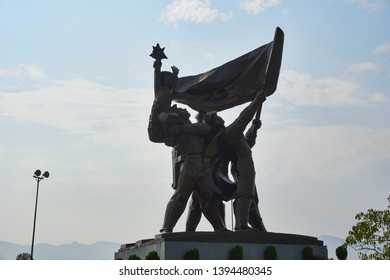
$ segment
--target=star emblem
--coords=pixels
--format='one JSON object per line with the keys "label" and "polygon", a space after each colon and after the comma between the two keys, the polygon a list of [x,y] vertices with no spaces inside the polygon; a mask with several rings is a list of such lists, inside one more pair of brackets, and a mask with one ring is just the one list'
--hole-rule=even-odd
{"label": "star emblem", "polygon": [[161,48],[159,44],[158,45],[158,42],[156,46],[153,46],[153,50],[151,54],[149,55],[153,58],[157,60],[167,59],[167,57],[164,52],[165,48],[166,47],[162,48]]}

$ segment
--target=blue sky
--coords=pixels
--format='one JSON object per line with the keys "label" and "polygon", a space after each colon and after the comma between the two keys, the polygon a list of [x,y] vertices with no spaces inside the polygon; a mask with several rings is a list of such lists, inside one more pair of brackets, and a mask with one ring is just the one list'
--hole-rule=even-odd
{"label": "blue sky", "polygon": [[[369,208],[384,209],[389,194],[390,146],[390,31],[390,9],[388,1],[350,0],[289,1],[285,0],[250,0],[124,1],[44,1],[0,0],[0,240],[25,244],[31,243],[36,184],[32,176],[35,169],[50,170],[51,176],[41,182],[38,207],[36,242],[58,244],[72,242],[92,243],[101,240],[125,243],[153,237],[160,229],[166,204],[172,193],[170,148],[149,141],[146,130],[153,94],[153,59],[148,57],[157,41],[164,48],[169,60],[163,60],[163,69],[168,70],[172,64],[180,68],[179,76],[194,75],[211,69],[271,41],[277,25],[285,32],[284,54],[278,90],[264,103],[262,117],[263,124],[253,154],[258,175],[256,181],[260,198],[260,208],[268,231],[318,236],[322,234],[344,237],[354,223],[354,215]],[[227,123],[233,121],[240,111],[240,107],[221,113]],[[174,230],[183,231],[184,215]],[[202,222],[200,230],[212,230],[208,222]],[[230,207],[228,203],[228,224],[230,228]]]}

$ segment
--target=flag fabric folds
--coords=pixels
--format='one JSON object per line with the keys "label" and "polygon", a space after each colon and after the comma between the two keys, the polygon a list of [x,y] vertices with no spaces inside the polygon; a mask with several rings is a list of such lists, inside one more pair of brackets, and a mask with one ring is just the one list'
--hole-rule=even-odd
{"label": "flag fabric folds", "polygon": [[197,111],[220,111],[251,101],[259,90],[265,86],[267,90],[267,96],[271,95],[276,89],[280,70],[283,49],[284,33],[280,28],[276,28],[274,40],[250,52],[209,71],[198,75],[181,77],[177,82],[174,91],[173,100],[177,102],[185,104]]}

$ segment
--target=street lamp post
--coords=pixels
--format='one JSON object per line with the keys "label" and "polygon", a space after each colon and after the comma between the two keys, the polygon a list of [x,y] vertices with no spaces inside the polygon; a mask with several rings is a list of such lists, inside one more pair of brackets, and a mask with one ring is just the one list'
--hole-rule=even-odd
{"label": "street lamp post", "polygon": [[35,206],[34,220],[33,227],[32,243],[31,250],[31,260],[33,260],[34,241],[35,235],[36,217],[37,211],[38,195],[39,189],[39,185],[40,181],[44,179],[49,177],[49,172],[47,171],[44,172],[41,177],[41,172],[40,170],[36,170],[33,176],[36,179],[37,183],[36,199]]}

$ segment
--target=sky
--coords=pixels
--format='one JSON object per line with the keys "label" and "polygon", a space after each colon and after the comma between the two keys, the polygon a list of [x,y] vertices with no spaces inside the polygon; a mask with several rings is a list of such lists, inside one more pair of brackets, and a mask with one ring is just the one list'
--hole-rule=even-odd
{"label": "sky", "polygon": [[[316,236],[329,235],[345,238],[355,221],[354,215],[368,209],[385,209],[390,191],[389,181],[390,177],[390,6],[389,1],[373,0],[320,0],[316,1],[260,0],[164,0],[160,1],[44,0],[0,0],[0,240],[22,244],[31,243],[37,183],[32,175],[36,169],[50,172],[50,177],[40,182],[35,238],[35,243],[59,244],[77,242],[90,244],[99,241],[129,243],[156,236],[161,226],[166,205],[173,192],[171,185],[171,149],[163,144],[149,142],[147,131],[148,120],[153,98],[153,60],[149,55],[157,42],[164,48],[168,59],[163,61],[163,71],[174,65],[180,69],[179,76],[195,75],[210,70],[271,41],[277,26],[285,32],[283,59],[277,91],[264,102],[261,119],[263,124],[253,154],[257,174],[256,183],[260,199],[259,207],[268,231]],[[231,123],[244,107],[239,106],[220,113],[227,124]],[[211,231],[212,227],[203,218],[199,230]],[[174,230],[184,231],[185,213]],[[227,226],[231,228],[231,209],[227,202]]]}

